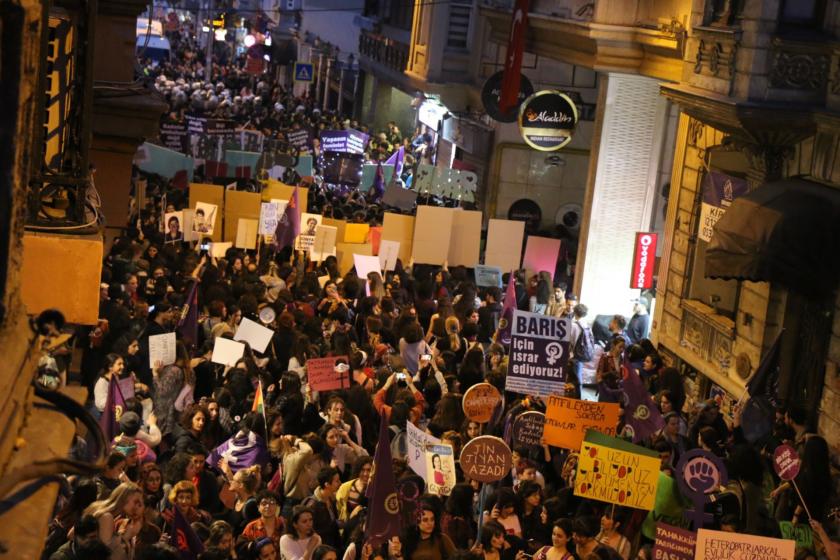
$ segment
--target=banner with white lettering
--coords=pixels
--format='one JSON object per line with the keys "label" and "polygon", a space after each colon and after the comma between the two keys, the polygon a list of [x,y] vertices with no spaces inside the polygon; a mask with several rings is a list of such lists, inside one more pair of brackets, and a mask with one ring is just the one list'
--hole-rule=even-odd
{"label": "banner with white lettering", "polygon": [[531,395],[548,396],[552,394],[564,394],[564,368],[568,360],[570,324],[566,318],[558,318],[516,310],[514,314],[511,335],[508,372],[506,378],[506,390]]}
{"label": "banner with white lettering", "polygon": [[707,242],[711,241],[714,225],[723,215],[734,200],[748,192],[748,185],[746,180],[715,171],[709,171],[703,179],[703,198],[701,209],[700,227],[698,229],[698,237],[702,240]]}

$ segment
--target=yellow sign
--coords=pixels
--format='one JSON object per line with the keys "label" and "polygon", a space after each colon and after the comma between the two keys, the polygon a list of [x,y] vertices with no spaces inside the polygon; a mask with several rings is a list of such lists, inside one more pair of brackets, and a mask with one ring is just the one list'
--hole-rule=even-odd
{"label": "yellow sign", "polygon": [[646,510],[653,510],[659,477],[661,460],[656,452],[589,429],[581,445],[573,495],[619,505]]}
{"label": "yellow sign", "polygon": [[544,437],[547,444],[558,447],[575,450],[579,449],[588,430],[592,429],[606,435],[615,436],[621,407],[616,403],[602,403],[555,396],[550,396],[547,403]]}

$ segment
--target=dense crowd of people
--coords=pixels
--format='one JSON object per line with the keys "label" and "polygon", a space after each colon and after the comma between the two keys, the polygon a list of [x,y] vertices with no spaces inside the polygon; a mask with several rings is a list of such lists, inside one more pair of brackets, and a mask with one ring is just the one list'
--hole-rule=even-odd
{"label": "dense crowd of people", "polygon": [[[67,343],[45,349],[41,377],[77,381],[90,389],[90,411],[103,414],[114,377],[132,386],[100,475],[68,478],[57,503],[43,555],[44,560],[170,558],[187,537],[175,527],[184,518],[204,548],[199,559],[320,560],[441,560],[446,559],[651,560],[657,520],[684,527],[688,502],[676,491],[674,467],[682,454],[700,447],[725,461],[730,481],[709,507],[714,529],[779,537],[779,521],[811,522],[815,547],[798,549],[797,558],[840,558],[839,546],[825,533],[837,530],[827,442],[807,426],[807,412],[794,405],[779,409],[771,435],[757,443],[746,442],[737,408],[733,419],[725,417],[714,398],[689,407],[683,378],[676,369],[666,366],[647,336],[648,322],[642,301],[629,326],[620,314],[611,321],[605,349],[596,359],[586,309],[549,270],[527,279],[523,270],[514,273],[516,308],[568,319],[572,325],[572,359],[565,366],[566,396],[581,397],[583,361],[593,360],[598,400],[623,403],[620,387],[629,367],[637,371],[665,419],[664,427],[643,442],[661,456],[660,488],[653,511],[618,507],[573,495],[577,453],[550,446],[521,446],[504,427],[523,411],[545,411],[544,399],[504,391],[508,351],[497,335],[505,297],[499,288],[477,288],[468,268],[431,267],[399,262],[394,272],[357,277],[354,270],[340,270],[334,256],[312,263],[305,253],[264,246],[260,252],[231,249],[220,259],[187,241],[166,242],[160,223],[164,202],[174,210],[187,206],[184,193],[153,177],[146,195],[149,207],[135,209],[122,236],[114,240],[103,265],[99,327],[74,330],[77,347],[84,347],[79,380],[71,371]],[[186,46],[175,63],[147,69],[177,112],[186,109],[248,120],[268,135],[299,124],[321,128],[340,125],[338,116],[317,111],[307,99],[294,99],[281,87],[254,80],[237,69],[219,68],[211,87],[187,85],[203,78]],[[424,492],[427,483],[407,466],[405,440],[408,421],[453,447],[458,481],[445,497]],[[413,481],[417,496],[401,496],[404,518],[400,534],[382,544],[369,541],[365,530],[371,514],[367,492],[378,469],[392,469],[397,482]],[[505,438],[513,453],[513,470],[499,482],[483,484],[464,475],[457,462],[459,450],[473,438],[488,434]],[[265,353],[248,348],[235,366],[211,362],[215,339],[232,338],[243,318],[264,324],[274,331]],[[339,195],[312,185],[310,211],[376,224],[383,210],[359,194]],[[461,397],[472,385],[490,382],[505,396],[497,422],[482,425],[465,417]],[[349,388],[318,393],[307,382],[307,360],[325,356],[348,356]],[[769,460],[774,448],[785,441],[795,447],[803,460],[797,483],[801,495],[775,475]],[[179,334],[174,364],[150,363],[149,337],[175,331]],[[407,140],[394,127],[369,145],[370,159],[379,159]],[[192,287],[197,285],[199,317],[196,338],[183,336]],[[58,316],[46,317],[41,330],[52,339],[68,328]],[[373,464],[377,444],[390,446],[394,464]],[[381,418],[387,421],[389,441],[379,439]],[[78,438],[73,453],[84,455],[85,441]]]}

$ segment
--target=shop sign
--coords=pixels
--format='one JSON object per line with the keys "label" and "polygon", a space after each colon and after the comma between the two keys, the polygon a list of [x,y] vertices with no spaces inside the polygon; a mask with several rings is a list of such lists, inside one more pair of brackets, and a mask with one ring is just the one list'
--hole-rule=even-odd
{"label": "shop sign", "polygon": [[363,154],[368,138],[367,134],[351,129],[339,130],[322,131],[320,134],[323,152],[340,152],[354,154]]}
{"label": "shop sign", "polygon": [[554,151],[563,147],[571,141],[574,130],[579,118],[576,105],[566,94],[552,90],[544,90],[534,94],[524,101],[520,107],[519,114],[519,121],[520,133],[527,144],[535,149],[542,151]]}
{"label": "shop sign", "polygon": [[530,97],[534,92],[534,87],[528,78],[523,73],[520,78],[520,86],[516,106],[506,113],[500,111],[499,106],[504,70],[501,70],[488,78],[483,86],[481,96],[482,103],[486,113],[493,119],[499,122],[510,123],[517,121],[518,110],[524,100]]}
{"label": "shop sign", "polygon": [[435,100],[431,99],[426,99],[418,109],[418,120],[435,131],[438,131],[441,119],[449,111],[446,107]]}
{"label": "shop sign", "polygon": [[653,287],[653,279],[657,240],[658,234],[654,233],[637,232],[636,236],[631,279],[630,285],[631,289],[649,289]]}

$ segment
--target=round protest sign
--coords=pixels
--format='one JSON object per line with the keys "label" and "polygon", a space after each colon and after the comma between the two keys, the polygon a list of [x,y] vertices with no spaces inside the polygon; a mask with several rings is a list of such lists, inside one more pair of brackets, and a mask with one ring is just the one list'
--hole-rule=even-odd
{"label": "round protest sign", "polygon": [[567,95],[554,90],[544,90],[534,94],[521,104],[519,114],[519,122],[520,132],[525,142],[535,149],[542,151],[552,151],[560,149],[571,141],[572,135],[578,120],[578,113],[576,105]]}
{"label": "round protest sign", "polygon": [[508,474],[512,467],[512,455],[510,450],[503,440],[494,436],[479,436],[469,441],[462,449],[460,456],[460,464],[463,472],[468,478],[481,482],[494,482],[502,479]]}
{"label": "round protest sign", "polygon": [[801,461],[795,449],[788,445],[783,444],[777,447],[774,453],[774,460],[773,464],[775,472],[783,480],[789,481],[794,479],[799,473],[801,465]]}
{"label": "round protest sign", "polygon": [[719,458],[712,453],[699,449],[695,449],[682,455],[677,466],[678,484],[685,495],[689,497],[700,495],[704,496],[717,492],[720,487],[727,483],[728,479],[725,467]]}
{"label": "round protest sign", "polygon": [[499,122],[512,123],[517,120],[518,109],[522,102],[534,93],[534,88],[531,82],[525,75],[521,75],[520,80],[520,86],[516,106],[506,113],[502,113],[499,108],[499,103],[504,72],[503,70],[494,74],[487,79],[482,89],[481,98],[484,109],[490,117]]}
{"label": "round protest sign", "polygon": [[517,445],[531,447],[541,447],[543,444],[543,434],[546,417],[543,413],[536,411],[529,411],[521,414],[516,418],[513,424],[512,435],[513,442]]}
{"label": "round protest sign", "polygon": [[492,385],[488,383],[479,383],[469,388],[463,397],[462,405],[465,414],[470,420],[481,423],[485,423],[489,421],[497,404],[501,401],[501,396],[498,390]]}

